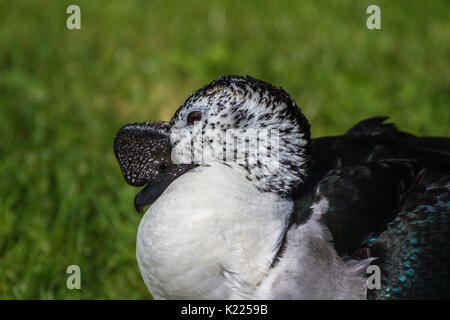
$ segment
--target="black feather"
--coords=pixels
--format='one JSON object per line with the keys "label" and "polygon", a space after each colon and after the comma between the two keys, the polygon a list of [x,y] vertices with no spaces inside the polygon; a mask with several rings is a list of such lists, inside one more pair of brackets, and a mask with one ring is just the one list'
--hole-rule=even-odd
{"label": "black feather", "polygon": [[363,120],[341,136],[312,139],[312,152],[310,172],[307,181],[293,193],[295,214],[290,223],[301,224],[307,221],[311,214],[311,205],[323,198],[328,199],[329,208],[319,219],[331,232],[336,250],[340,255],[358,258],[376,257],[375,264],[379,265],[382,272],[382,289],[368,291],[368,298],[375,299],[408,298],[450,298],[450,138],[417,137],[400,131],[392,124],[384,124],[385,116]]}

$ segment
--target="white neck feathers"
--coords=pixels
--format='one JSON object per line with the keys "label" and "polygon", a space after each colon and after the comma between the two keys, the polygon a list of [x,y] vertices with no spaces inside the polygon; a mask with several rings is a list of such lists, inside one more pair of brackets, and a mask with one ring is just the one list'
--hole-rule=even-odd
{"label": "white neck feathers", "polygon": [[175,180],[149,209],[143,218],[139,227],[137,243],[137,259],[145,282],[155,298],[180,299],[188,297],[194,299],[204,299],[249,298],[265,278],[278,248],[280,240],[285,230],[289,215],[292,211],[292,202],[270,193],[263,193],[229,166],[217,162],[194,169]]}

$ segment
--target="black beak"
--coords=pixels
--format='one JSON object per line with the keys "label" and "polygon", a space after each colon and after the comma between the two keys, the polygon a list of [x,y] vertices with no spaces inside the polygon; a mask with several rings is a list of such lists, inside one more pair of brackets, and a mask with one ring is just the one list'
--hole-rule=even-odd
{"label": "black beak", "polygon": [[134,206],[138,212],[142,212],[144,207],[154,202],[164,191],[172,181],[195,166],[191,164],[174,165],[171,159],[170,128],[167,123],[132,123],[122,127],[117,133],[114,140],[114,152],[123,175],[127,183],[133,186],[142,186],[147,184],[145,188],[137,194],[134,200]]}
{"label": "black beak", "polygon": [[173,180],[168,177],[157,177],[151,184],[147,184],[144,189],[141,190],[135,197],[134,202],[134,206],[137,212],[144,213],[144,207],[154,202],[164,191]]}

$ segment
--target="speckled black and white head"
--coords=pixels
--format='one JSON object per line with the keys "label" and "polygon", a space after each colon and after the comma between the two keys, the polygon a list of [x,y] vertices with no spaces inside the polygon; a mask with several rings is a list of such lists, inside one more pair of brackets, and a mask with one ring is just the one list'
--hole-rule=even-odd
{"label": "speckled black and white head", "polygon": [[[295,103],[284,90],[250,77],[224,76],[215,80],[191,95],[175,114],[170,123],[171,130],[170,138],[173,149],[172,160],[182,163],[189,163],[193,157],[201,163],[224,162],[234,166],[239,170],[262,191],[286,195],[305,178],[307,171],[310,135],[308,122]],[[194,115],[198,121],[190,120]]]}
{"label": "speckled black and white head", "polygon": [[[233,167],[261,191],[275,193],[286,198],[306,177],[309,163],[310,149],[310,137],[309,124],[294,101],[284,90],[248,76],[222,76],[193,93],[178,109],[169,124],[134,124],[123,127],[118,133],[115,140],[115,153],[127,182],[133,185],[142,185],[148,183],[147,190],[157,180],[163,177],[169,177],[163,185],[196,166],[216,162],[221,162]],[[151,197],[139,196],[148,202],[163,191],[159,190]],[[139,184],[135,182],[139,178]]]}

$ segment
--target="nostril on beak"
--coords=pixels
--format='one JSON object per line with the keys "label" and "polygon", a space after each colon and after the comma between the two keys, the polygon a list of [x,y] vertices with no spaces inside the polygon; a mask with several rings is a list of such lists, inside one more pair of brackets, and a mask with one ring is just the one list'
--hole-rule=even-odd
{"label": "nostril on beak", "polygon": [[168,165],[167,162],[165,162],[161,164],[160,168],[159,168],[161,172],[163,172],[167,169]]}

